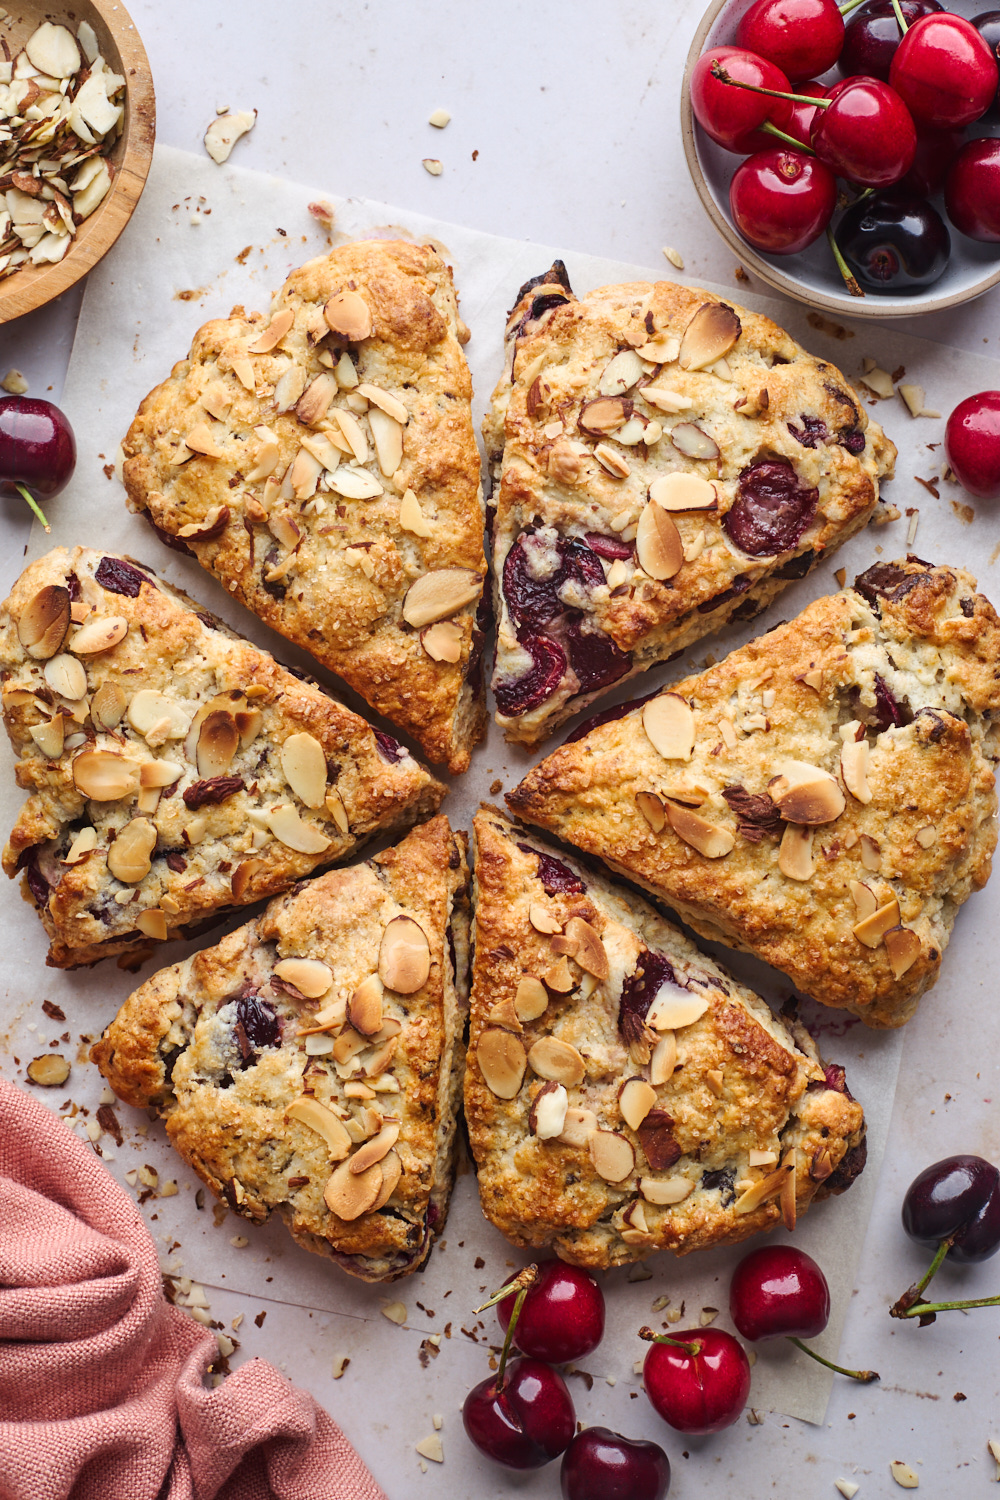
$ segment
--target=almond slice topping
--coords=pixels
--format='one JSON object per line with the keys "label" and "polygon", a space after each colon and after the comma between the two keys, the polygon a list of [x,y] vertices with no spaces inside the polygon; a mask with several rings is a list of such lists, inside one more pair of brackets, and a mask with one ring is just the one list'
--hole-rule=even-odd
{"label": "almond slice topping", "polygon": [[97,801],[115,801],[135,794],[139,787],[139,770],[135,763],[112,751],[98,750],[85,750],[75,757],[72,766],[74,784],[84,797]]}
{"label": "almond slice topping", "polygon": [[893,974],[895,979],[900,979],[920,956],[921,944],[918,936],[913,930],[901,926],[891,928],[885,933],[884,942]]}
{"label": "almond slice topping", "polygon": [[529,907],[529,921],[532,927],[541,934],[550,935],[559,933],[563,930],[560,922],[550,913],[542,902],[532,902]]}
{"label": "almond slice topping", "polygon": [[305,823],[294,806],[289,803],[273,806],[266,815],[267,825],[274,836],[283,844],[294,851],[309,854],[321,853],[330,847],[330,839],[313,825]]}
{"label": "almond slice topping", "polygon": [[29,728],[29,733],[33,741],[47,758],[52,760],[59,759],[62,755],[65,743],[65,719],[61,714],[49,721]]}
{"label": "almond slice topping", "polygon": [[338,389],[336,379],[332,374],[324,372],[316,376],[304,390],[295,407],[295,415],[304,425],[312,426],[321,421],[326,415]]}
{"label": "almond slice topping", "polygon": [[873,949],[878,947],[889,929],[898,926],[900,921],[900,910],[898,900],[893,899],[859,922],[852,927],[853,935],[866,946]]}
{"label": "almond slice topping", "polygon": [[484,1081],[491,1092],[501,1098],[512,1099],[517,1095],[523,1081],[527,1060],[524,1047],[516,1036],[505,1030],[491,1027],[481,1033],[476,1048],[476,1056]]}
{"label": "almond slice topping", "polygon": [[790,1232],[794,1230],[797,1219],[797,1152],[795,1147],[791,1147],[782,1158],[781,1166],[786,1169],[787,1173],[780,1192],[779,1198],[783,1224],[786,1230]]}
{"label": "almond slice topping", "polygon": [[418,629],[449,617],[467,605],[478,600],[483,585],[480,575],[464,568],[435,569],[419,577],[408,590],[403,603],[403,617],[407,624]]}
{"label": "almond slice topping", "polygon": [[656,1103],[657,1097],[655,1090],[651,1085],[641,1078],[631,1078],[624,1083],[619,1094],[619,1107],[622,1117],[632,1130],[636,1130]]}
{"label": "almond slice topping", "polygon": [[573,944],[573,957],[584,971],[599,980],[608,979],[610,971],[607,953],[602,940],[591,924],[581,917],[571,917],[567,923],[564,932],[565,939]]}
{"label": "almond slice topping", "polygon": [[428,940],[422,928],[412,917],[401,915],[391,920],[383,933],[379,952],[378,973],[386,988],[400,994],[409,995],[417,992],[427,981],[430,967],[430,952]]}
{"label": "almond slice topping", "polygon": [[624,1137],[614,1132],[598,1129],[591,1133],[588,1143],[590,1155],[595,1171],[606,1181],[617,1183],[628,1177],[635,1167],[635,1155],[631,1143]]}
{"label": "almond slice topping", "polygon": [[368,417],[380,470],[385,477],[390,478],[396,473],[402,461],[403,453],[403,428],[399,422],[379,409],[373,407],[368,413]]}
{"label": "almond slice topping", "polygon": [[416,496],[412,490],[407,489],[404,494],[400,505],[399,518],[400,527],[414,535],[425,538],[431,536],[431,528],[424,516]]}
{"label": "almond slice topping", "polygon": [[509,997],[493,1005],[486,1018],[488,1026],[498,1026],[518,1034],[523,1033],[523,1028],[512,999]]}
{"label": "almond slice topping", "polygon": [[576,1086],[582,1082],[586,1072],[586,1065],[584,1059],[575,1047],[554,1037],[546,1036],[534,1043],[527,1055],[527,1061],[535,1073],[541,1077],[563,1083],[567,1088]]}
{"label": "almond slice topping", "polygon": [[553,1081],[545,1083],[534,1099],[529,1114],[529,1127],[539,1140],[547,1140],[559,1137],[564,1128],[568,1109],[568,1096],[564,1086]]}
{"label": "almond slice topping", "polygon": [[660,755],[665,759],[689,760],[693,753],[695,737],[695,720],[693,712],[686,700],[674,693],[662,693],[644,706],[642,712],[642,724],[648,738]]}
{"label": "almond slice topping", "polygon": [[778,861],[779,870],[787,877],[799,881],[807,881],[812,878],[815,867],[813,852],[813,843],[814,831],[811,827],[788,823],[784,830],[779,848]]}
{"label": "almond slice topping", "polygon": [[679,453],[696,461],[709,461],[717,459],[720,455],[720,450],[716,442],[697,424],[689,422],[675,424],[670,433],[670,441]]}
{"label": "almond slice topping", "polygon": [[650,1082],[654,1087],[663,1085],[670,1080],[676,1066],[677,1056],[676,1037],[674,1031],[666,1031],[661,1036],[652,1050],[649,1066],[650,1070]]}
{"label": "almond slice topping", "polygon": [[128,701],[125,692],[117,683],[105,681],[91,699],[90,712],[92,721],[95,727],[101,729],[114,729],[120,721],[125,711]]}
{"label": "almond slice topping", "polygon": [[683,1176],[675,1176],[667,1179],[644,1177],[639,1180],[639,1190],[647,1202],[656,1205],[673,1205],[684,1201],[694,1189],[695,1181]]}
{"label": "almond slice topping", "polygon": [[[168,739],[180,739],[186,735],[191,721],[177,701],[154,689],[142,689],[128,701],[128,722],[135,731],[144,737],[156,727],[167,721],[167,730],[161,736],[161,743]],[[92,718],[95,707],[101,706],[102,712],[106,701],[108,709],[112,712],[117,708],[118,698],[117,693],[108,692],[106,700],[101,698],[106,689],[111,689],[112,685],[106,683],[95,697],[92,706]]]}
{"label": "almond slice topping", "polygon": [[373,325],[370,309],[362,296],[354,291],[347,290],[331,295],[323,309],[324,318],[331,331],[343,335],[349,342],[359,342],[371,336]]}
{"label": "almond slice topping", "polygon": [[710,822],[688,808],[668,801],[665,809],[672,829],[677,836],[707,858],[715,859],[728,855],[734,847],[735,837],[730,831]]}
{"label": "almond slice topping", "polygon": [[666,825],[666,816],[663,803],[655,794],[645,791],[636,792],[635,800],[638,809],[654,833],[661,833]]}
{"label": "almond slice topping", "polygon": [[878,873],[881,869],[881,852],[879,844],[867,834],[862,834],[860,838],[860,856],[863,867],[871,873]]}
{"label": "almond slice topping", "polygon": [[548,1007],[548,993],[541,980],[530,974],[520,979],[514,1001],[515,1012],[521,1022],[529,1022],[540,1017]]}
{"label": "almond slice topping", "polygon": [[662,475],[653,480],[649,487],[649,499],[666,510],[672,512],[707,511],[716,510],[718,506],[718,494],[714,484],[698,475],[680,471]]}
{"label": "almond slice topping", "polygon": [[595,446],[594,456],[605,470],[613,477],[619,479],[629,478],[631,471],[630,466],[622,453],[607,443],[601,442]]}
{"label": "almond slice topping", "polygon": [[374,498],[384,493],[383,487],[375,476],[365,469],[352,469],[341,465],[327,480],[330,490],[348,499],[365,499]]}
{"label": "almond slice topping", "polygon": [[293,791],[308,808],[317,809],[323,807],[326,796],[327,772],[326,757],[323,748],[312,734],[301,732],[290,736],[282,743],[280,753],[281,766],[286,780]]}
{"label": "almond slice topping", "polygon": [[867,777],[870,759],[870,748],[866,739],[859,741],[849,739],[842,745],[841,758],[841,771],[845,786],[854,798],[863,805],[872,801],[872,793],[868,784]]}
{"label": "almond slice topping", "polygon": [[374,1208],[383,1187],[383,1172],[380,1164],[376,1161],[360,1174],[351,1173],[349,1160],[342,1162],[329,1179],[324,1192],[324,1201],[333,1213],[343,1220],[352,1221]]}
{"label": "almond slice topping", "polygon": [[385,1206],[398,1184],[402,1174],[402,1167],[400,1159],[395,1150],[390,1150],[380,1164],[383,1176],[382,1188],[372,1207],[372,1212],[376,1212]]}
{"label": "almond slice topping", "polygon": [[128,633],[129,625],[127,620],[119,616],[108,616],[91,621],[79,628],[68,644],[67,649],[77,655],[97,654],[111,649],[122,641]]}
{"label": "almond slice topping", "polygon": [[87,691],[87,681],[86,670],[76,657],[67,653],[61,653],[45,661],[44,672],[45,682],[58,695],[70,701],[77,702],[85,696]]}
{"label": "almond slice topping", "polygon": [[218,458],[223,456],[222,451],[216,443],[215,434],[207,423],[201,422],[193,425],[185,436],[183,440],[187,447],[193,453],[212,458]]}
{"label": "almond slice topping", "polygon": [[28,655],[37,660],[46,660],[54,656],[61,650],[70,626],[71,616],[71,604],[68,590],[60,585],[45,585],[24,607],[17,622],[18,639]]}
{"label": "almond slice topping", "polygon": [[113,876],[124,883],[137,883],[147,875],[151,868],[151,855],[157,843],[157,832],[152,823],[142,817],[130,820],[118,834],[108,850],[107,859],[108,868]]}
{"label": "almond slice topping", "polygon": [[372,1037],[381,1030],[383,1023],[383,986],[378,974],[373,974],[364,980],[354,991],[347,1003],[346,1012],[347,1021],[361,1036]]}
{"label": "almond slice topping", "polygon": [[668,388],[652,385],[640,387],[637,393],[645,401],[656,409],[669,414],[675,414],[692,408],[694,404],[692,400]]}
{"label": "almond slice topping", "polygon": [[350,830],[350,826],[346,808],[341,795],[336,788],[332,788],[327,792],[324,802],[324,806],[340,832],[346,835]]}
{"label": "almond slice topping", "polygon": [[683,546],[677,527],[663,507],[650,501],[644,507],[640,515],[636,535],[636,553],[640,565],[650,578],[661,581],[671,578],[679,571],[684,561]]}
{"label": "almond slice topping", "polygon": [[421,645],[431,659],[438,662],[457,663],[461,656],[463,637],[462,631],[454,622],[445,620],[428,627],[420,633]]}
{"label": "almond slice topping", "polygon": [[343,1161],[348,1157],[352,1144],[351,1139],[343,1124],[333,1112],[313,1097],[302,1097],[292,1102],[285,1111],[285,1118],[297,1120],[321,1136],[326,1143],[333,1161]]}
{"label": "almond slice topping", "polygon": [[365,463],[369,457],[368,443],[357,417],[343,407],[337,407],[331,411],[330,418],[339,428],[354,458],[361,464]]}
{"label": "almond slice topping", "polygon": [[786,821],[815,827],[833,821],[843,813],[846,803],[844,796],[835,778],[829,773],[807,762],[789,761],[783,764],[778,773],[767,785],[768,793]]}
{"label": "almond slice topping", "polygon": [[754,1183],[743,1192],[733,1205],[735,1213],[742,1215],[753,1211],[767,1201],[779,1196],[784,1188],[786,1180],[790,1175],[794,1178],[794,1165],[786,1159],[780,1167],[762,1179]]}
{"label": "almond slice topping", "polygon": [[569,968],[567,957],[563,955],[552,965],[547,969],[542,977],[547,988],[558,994],[569,994],[575,987],[575,982]]}
{"label": "almond slice topping", "polygon": [[294,313],[292,309],[284,308],[275,313],[268,326],[248,348],[248,353],[255,354],[271,353],[291,329],[294,322]]}
{"label": "almond slice topping", "polygon": [[183,768],[180,764],[167,760],[154,759],[141,763],[139,775],[141,788],[150,789],[160,789],[171,785],[178,780],[183,773]]}
{"label": "almond slice topping", "polygon": [[98,837],[95,829],[89,826],[80,829],[62,862],[71,865],[77,863],[97,847]]}
{"label": "almond slice topping", "polygon": [[631,349],[625,349],[616,354],[605,368],[600,378],[598,388],[600,396],[610,396],[621,395],[633,387],[644,374],[643,360]]}
{"label": "almond slice topping", "polygon": [[569,1106],[563,1127],[558,1139],[560,1143],[579,1148],[587,1147],[590,1138],[597,1127],[597,1117],[594,1112],[586,1108]]}
{"label": "almond slice topping", "polygon": [[668,980],[660,986],[647,1013],[646,1022],[655,1031],[676,1030],[692,1024],[708,1011],[709,1002],[704,996],[681,989]]}
{"label": "almond slice topping", "polygon": [[742,326],[739,318],[732,308],[722,303],[704,303],[695,313],[688,325],[682,338],[678,359],[681,368],[687,370],[699,370],[711,365],[726,355],[741,337]]}
{"label": "almond slice topping", "polygon": [[360,1148],[350,1159],[349,1169],[352,1174],[359,1175],[366,1171],[373,1163],[380,1162],[396,1144],[400,1134],[400,1125],[398,1121],[385,1123],[377,1135]]}
{"label": "almond slice topping", "polygon": [[614,396],[602,396],[584,403],[578,419],[578,425],[581,431],[593,436],[599,437],[609,434],[622,425],[632,415],[632,401],[620,395]]}
{"label": "almond slice topping", "polygon": [[141,912],[136,919],[136,928],[155,941],[166,941],[168,934],[167,918],[165,912],[160,907],[154,907]]}
{"label": "almond slice topping", "polygon": [[240,745],[240,737],[234,716],[228,709],[216,709],[208,713],[201,723],[198,735],[196,751],[196,764],[200,776],[206,778],[221,776],[227,772]]}
{"label": "almond slice topping", "polygon": [[878,905],[877,898],[866,884],[852,879],[848,885],[855,904],[856,912],[859,922],[871,916],[876,912]]}
{"label": "almond slice topping", "polygon": [[276,468],[280,459],[280,444],[276,435],[268,426],[258,425],[253,429],[260,442],[260,446],[257,452],[253,469],[246,474],[246,483],[256,483],[271,476]]}
{"label": "almond slice topping", "polygon": [[291,985],[307,998],[317,999],[326,994],[333,984],[333,972],[327,964],[319,960],[293,957],[280,960],[274,967],[274,974],[281,980]]}
{"label": "almond slice topping", "polygon": [[409,419],[409,413],[402,401],[379,387],[366,382],[362,382],[357,385],[357,394],[364,397],[376,407],[401,425],[406,425]]}

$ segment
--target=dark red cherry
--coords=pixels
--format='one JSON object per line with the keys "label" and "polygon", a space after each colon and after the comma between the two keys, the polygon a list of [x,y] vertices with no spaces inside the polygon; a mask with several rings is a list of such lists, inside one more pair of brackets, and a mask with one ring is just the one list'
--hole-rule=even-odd
{"label": "dark red cherry", "polygon": [[529,531],[522,534],[508,552],[503,569],[503,591],[511,614],[517,624],[539,629],[567,611],[561,592],[569,583],[584,591],[605,585],[605,575],[599,559],[593,550],[578,538],[554,539],[543,533]]}
{"label": "dark red cherry", "polygon": [[945,202],[948,215],[955,227],[972,239],[989,243],[1000,241],[1000,140],[991,136],[970,141],[961,149],[950,167],[945,184]]}
{"label": "dark red cherry", "polygon": [[237,1006],[237,1037],[243,1053],[244,1061],[251,1061],[256,1049],[280,1045],[281,1037],[280,1023],[273,1007],[253,993],[238,997]]}
{"label": "dark red cherry", "polygon": [[712,67],[717,61],[723,64],[731,77],[745,83],[787,92],[789,85],[786,75],[771,63],[741,48],[718,45],[701,56],[692,71],[690,90],[692,108],[697,119],[710,138],[728,150],[744,155],[766,147],[774,139],[758,128],[767,120],[783,130],[790,117],[791,107],[789,101],[752,93],[726,85],[712,75]]}
{"label": "dark red cherry", "polygon": [[963,133],[957,130],[941,130],[916,121],[917,146],[913,164],[897,186],[917,198],[929,198],[942,190],[949,170],[963,143]]}
{"label": "dark red cherry", "polygon": [[670,1342],[653,1342],[644,1360],[643,1379],[646,1392],[657,1413],[676,1430],[692,1434],[705,1434],[722,1430],[737,1421],[746,1403],[750,1388],[750,1367],[745,1350],[731,1334],[713,1327],[670,1334]]}
{"label": "dark red cherry", "polygon": [[747,1255],[737,1266],[730,1286],[730,1312],[734,1325],[743,1337],[754,1342],[786,1336],[815,1337],[827,1327],[830,1311],[830,1294],[826,1278],[817,1263],[804,1252],[789,1245],[765,1245]]}
{"label": "dark red cherry", "polygon": [[532,659],[532,666],[525,675],[512,681],[494,678],[493,691],[498,711],[506,718],[526,713],[540,705],[555,692],[566,671],[566,656],[559,644],[546,636],[534,634],[529,631],[519,631],[517,638],[519,643]]}
{"label": "dark red cherry", "polygon": [[561,1376],[549,1366],[533,1359],[518,1358],[507,1366],[501,1390],[497,1385],[498,1376],[492,1376],[469,1391],[463,1406],[463,1421],[467,1435],[480,1452],[505,1467],[520,1470],[539,1468],[556,1458],[567,1448],[574,1434],[575,1412],[569,1392]]}
{"label": "dark red cherry", "polygon": [[[786,134],[801,142],[805,146],[809,146],[811,131],[817,112],[817,105],[800,102],[793,105],[790,118],[784,129]],[[796,84],[796,93],[816,100],[828,97],[829,87],[814,81]]]}
{"label": "dark red cherry", "polygon": [[73,473],[76,461],[75,437],[68,419],[60,409],[47,400],[22,396],[7,396],[0,399],[0,494],[19,494],[50,529],[33,501],[53,499],[65,488]]}
{"label": "dark red cherry", "polygon": [[947,422],[945,440],[947,460],[960,483],[968,492],[979,499],[994,500],[1000,498],[1000,391],[983,391],[967,398],[954,409]]}
{"label": "dark red cherry", "polygon": [[[971,23],[980,33],[992,51],[1000,66],[1000,10],[992,10],[973,17]],[[985,118],[996,119],[1000,110],[1000,88],[992,104],[988,109]]]}
{"label": "dark red cherry", "polygon": [[599,628],[585,629],[581,618],[569,621],[565,629],[565,640],[569,653],[570,664],[578,680],[578,691],[582,693],[594,692],[611,685],[626,675],[632,668],[632,654],[621,651],[608,634]]}
{"label": "dark red cherry", "polygon": [[643,1440],[627,1438],[604,1427],[589,1427],[574,1437],[563,1456],[560,1472],[563,1500],[665,1500],[670,1484],[670,1466],[666,1454],[657,1444]]}
{"label": "dark red cherry", "polygon": [[766,59],[781,69],[791,81],[803,80],[827,71],[837,60],[844,42],[845,23],[834,0],[756,0],[742,16],[737,32],[738,45]]}
{"label": "dark red cherry", "polygon": [[[891,0],[869,0],[866,4],[852,14],[847,21],[844,44],[838,64],[839,70],[845,76],[872,76],[888,82],[892,59],[903,36]],[[941,11],[943,7],[935,0],[901,0],[901,9],[908,26],[925,15]]]}
{"label": "dark red cherry", "polygon": [[597,533],[587,533],[584,540],[591,551],[600,556],[609,560],[626,560],[632,556],[635,544],[623,541],[619,536],[608,536]]}
{"label": "dark red cherry", "polygon": [[626,1046],[637,1040],[643,1032],[643,1023],[660,987],[665,983],[678,984],[674,968],[665,956],[653,950],[646,949],[639,955],[634,970],[623,981],[619,1005],[618,1026]]}
{"label": "dark red cherry", "polygon": [[818,501],[818,489],[801,486],[793,466],[785,459],[757,460],[740,473],[734,504],[723,519],[723,528],[736,546],[750,556],[772,556],[795,547],[813,521]]}
{"label": "dark red cherry", "polygon": [[980,118],[995,100],[998,86],[998,66],[995,52],[971,22],[958,15],[945,11],[924,17],[913,24],[903,37],[893,58],[890,70],[890,82],[914,117],[934,126],[949,128],[965,126]]}
{"label": "dark red cherry", "polygon": [[836,228],[835,239],[848,265],[862,287],[875,292],[917,292],[933,284],[943,275],[949,263],[951,240],[943,219],[934,207],[923,199],[912,196],[901,187],[894,187],[860,200],[846,211]]}
{"label": "dark red cherry", "polygon": [[[603,1337],[605,1322],[605,1305],[602,1291],[594,1277],[584,1270],[553,1260],[541,1264],[535,1281],[528,1290],[514,1334],[514,1343],[525,1355],[554,1365],[583,1358],[597,1347]],[[507,1330],[516,1297],[513,1293],[496,1305],[501,1327]]]}
{"label": "dark red cherry", "polygon": [[823,233],[832,216],[837,200],[837,186],[832,172],[818,159],[785,147],[776,146],[753,154],[737,168],[730,185],[730,207],[734,222],[744,239],[757,250],[773,254],[794,254],[804,249]]}
{"label": "dark red cherry", "polygon": [[902,1211],[903,1227],[908,1236],[920,1245],[936,1249],[942,1240],[950,1238],[952,1243],[946,1255],[949,1262],[976,1263],[988,1259],[1000,1249],[1000,1173],[994,1165],[980,1157],[972,1155],[956,1155],[930,1165],[914,1179],[905,1195]]}
{"label": "dark red cherry", "polygon": [[890,86],[877,79],[860,77],[838,81],[830,90],[827,108],[818,107],[811,133],[811,146],[834,173],[864,187],[886,187],[899,180],[910,169],[916,152],[916,133],[913,120],[902,99]]}

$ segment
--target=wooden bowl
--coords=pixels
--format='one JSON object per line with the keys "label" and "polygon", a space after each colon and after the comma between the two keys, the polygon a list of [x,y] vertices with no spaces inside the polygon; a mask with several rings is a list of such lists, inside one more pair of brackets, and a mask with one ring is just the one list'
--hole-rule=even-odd
{"label": "wooden bowl", "polygon": [[117,240],[133,212],[144,187],[152,157],[155,132],[155,96],[148,58],[134,23],[120,0],[74,0],[63,9],[28,0],[13,11],[13,27],[3,33],[13,56],[44,20],[64,21],[73,32],[82,20],[92,25],[107,64],[126,79],[124,129],[107,158],[115,169],[112,187],[98,208],[79,226],[74,242],[61,262],[34,267],[27,264],[0,282],[0,324],[23,315],[59,296],[89,272]]}
{"label": "wooden bowl", "polygon": [[[867,294],[863,299],[850,295],[835,265],[824,235],[799,254],[779,256],[757,252],[742,238],[732,221],[729,204],[729,184],[742,158],[716,145],[696,122],[690,102],[690,77],[696,61],[709,46],[734,43],[739,21],[753,0],[711,0],[698,27],[687,58],[681,98],[681,128],[687,166],[702,203],[713,224],[742,263],[765,284],[816,309],[862,319],[886,319],[952,308],[974,299],[1000,283],[1000,246],[975,242],[949,226],[953,250],[947,270],[937,283],[916,294]],[[946,8],[969,18],[989,8],[982,0],[947,0]],[[996,133],[993,121],[972,126],[973,133]],[[823,79],[833,82],[841,75],[833,71]],[[935,203],[944,214],[939,198]]]}

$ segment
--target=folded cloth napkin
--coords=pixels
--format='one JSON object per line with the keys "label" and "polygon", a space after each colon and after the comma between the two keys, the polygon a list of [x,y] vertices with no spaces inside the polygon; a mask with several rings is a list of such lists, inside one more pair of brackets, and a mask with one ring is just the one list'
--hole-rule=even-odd
{"label": "folded cloth napkin", "polygon": [[218,1353],[212,1334],[164,1300],[155,1246],[137,1208],[96,1157],[51,1111],[19,1089],[0,1079],[0,1500],[337,1500],[387,1500],[330,1415],[268,1363],[254,1358],[213,1389],[206,1385],[206,1370]]}

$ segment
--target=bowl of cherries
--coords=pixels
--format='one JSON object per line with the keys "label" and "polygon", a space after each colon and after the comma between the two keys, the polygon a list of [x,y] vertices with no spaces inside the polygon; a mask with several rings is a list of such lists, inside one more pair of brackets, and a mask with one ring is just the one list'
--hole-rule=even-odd
{"label": "bowl of cherries", "polygon": [[1000,283],[1000,9],[989,10],[987,0],[915,0],[712,0],[691,45],[682,93],[682,133],[689,170],[703,204],[727,243],[763,282],[817,308],[871,318],[906,315],[956,306]]}

